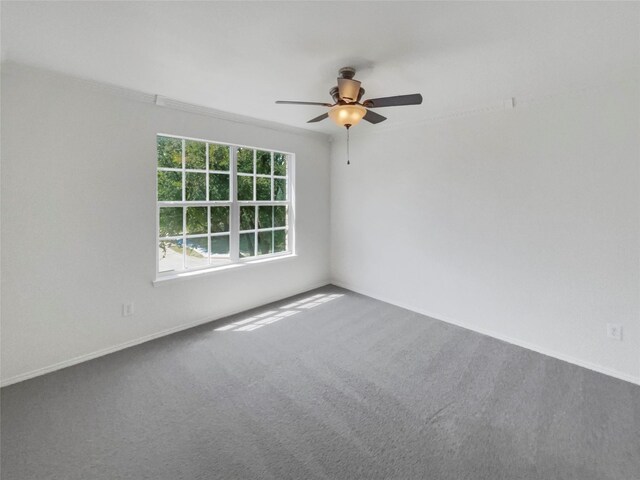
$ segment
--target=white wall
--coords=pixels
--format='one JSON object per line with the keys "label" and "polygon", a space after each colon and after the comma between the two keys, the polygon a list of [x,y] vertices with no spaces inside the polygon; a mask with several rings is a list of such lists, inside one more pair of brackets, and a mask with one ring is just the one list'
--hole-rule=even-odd
{"label": "white wall", "polygon": [[[593,91],[556,97],[507,110],[424,124],[400,130],[365,128],[351,130],[351,166],[345,166],[345,145],[342,136],[334,143],[332,155],[332,273],[335,283],[372,296],[633,381],[640,381],[639,237],[640,193],[640,102],[638,84],[631,82]],[[624,340],[619,342],[606,338],[605,323],[616,322],[624,325]],[[402,115],[400,109],[385,114]]]}
{"label": "white wall", "polygon": [[[329,279],[329,143],[323,135],[265,128],[157,106],[138,100],[139,95],[124,96],[71,79],[16,65],[2,66],[2,382],[9,383],[91,354],[190,323],[217,318],[327,283]],[[247,267],[155,287],[155,229],[156,133],[160,132],[296,152],[297,257]],[[135,316],[122,318],[120,305],[127,301],[135,301]]]}
{"label": "white wall", "polygon": [[[6,384],[183,325],[216,318],[326,283],[330,279],[349,288],[637,382],[640,377],[640,201],[639,93],[637,84],[618,85],[595,92],[556,98],[508,110],[389,131],[382,125],[352,129],[352,165],[345,166],[343,134],[333,146],[331,173],[331,209],[329,213],[329,146],[321,136],[239,123],[153,105],[64,77],[14,65],[2,68],[2,382]],[[160,132],[294,151],[297,155],[297,257],[155,287],[155,133]],[[606,322],[624,324],[624,342],[616,342],[605,337]],[[136,315],[122,318],[121,303],[134,300]],[[328,264],[331,227],[331,273]]]}

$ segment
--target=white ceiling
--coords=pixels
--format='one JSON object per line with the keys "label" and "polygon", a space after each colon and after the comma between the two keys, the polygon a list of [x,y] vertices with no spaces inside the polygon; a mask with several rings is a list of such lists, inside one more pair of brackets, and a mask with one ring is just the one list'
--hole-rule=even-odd
{"label": "white ceiling", "polygon": [[324,112],[323,107],[274,105],[275,100],[329,101],[328,89],[335,84],[338,67],[355,66],[368,98],[422,92],[423,105],[377,110],[390,119],[385,124],[404,124],[443,114],[494,104],[510,97],[548,95],[570,89],[638,78],[640,55],[640,3],[416,2],[99,2],[2,2],[2,60],[24,63],[229,112],[330,133],[339,128],[327,121],[309,126],[305,121]]}

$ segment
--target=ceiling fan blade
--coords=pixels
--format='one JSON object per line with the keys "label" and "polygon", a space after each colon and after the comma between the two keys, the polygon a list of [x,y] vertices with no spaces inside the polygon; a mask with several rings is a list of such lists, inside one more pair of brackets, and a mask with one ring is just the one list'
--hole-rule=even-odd
{"label": "ceiling fan blade", "polygon": [[313,123],[321,121],[327,118],[328,118],[328,113],[325,113],[308,121],[307,123]]}
{"label": "ceiling fan blade", "polygon": [[303,105],[314,105],[330,107],[334,105],[331,104],[322,102],[312,102],[292,101],[277,101],[274,103],[278,104],[282,104]]}
{"label": "ceiling fan blade", "polygon": [[363,118],[365,120],[373,124],[376,124],[386,120],[387,118],[374,112],[370,110],[367,110],[367,112]]}
{"label": "ceiling fan blade", "polygon": [[363,105],[368,108],[373,108],[394,106],[417,105],[422,103],[422,98],[421,94],[412,94],[408,95],[404,95],[371,99],[364,101]]}

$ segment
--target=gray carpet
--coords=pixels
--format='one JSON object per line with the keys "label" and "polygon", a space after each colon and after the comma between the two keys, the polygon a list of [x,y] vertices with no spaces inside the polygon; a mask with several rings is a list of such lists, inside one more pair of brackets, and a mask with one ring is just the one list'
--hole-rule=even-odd
{"label": "gray carpet", "polygon": [[532,479],[627,480],[640,479],[640,387],[593,372],[334,287],[326,287],[288,300],[174,335],[2,389],[2,480],[185,479]]}

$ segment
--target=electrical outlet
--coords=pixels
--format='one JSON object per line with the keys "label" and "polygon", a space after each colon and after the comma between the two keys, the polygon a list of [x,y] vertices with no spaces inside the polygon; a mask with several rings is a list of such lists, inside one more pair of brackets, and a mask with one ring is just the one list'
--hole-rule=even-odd
{"label": "electrical outlet", "polygon": [[623,329],[621,324],[609,323],[607,325],[607,336],[612,339],[614,339],[620,341],[622,340],[622,329]]}
{"label": "electrical outlet", "polygon": [[122,306],[122,315],[123,317],[130,316],[134,314],[134,306],[133,302],[128,302],[130,303],[124,303]]}

